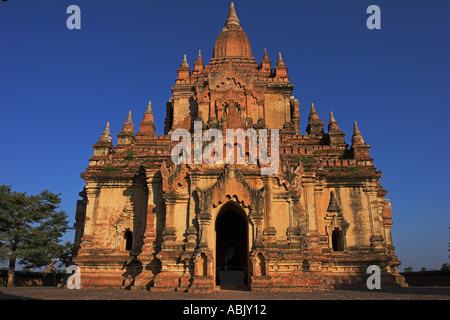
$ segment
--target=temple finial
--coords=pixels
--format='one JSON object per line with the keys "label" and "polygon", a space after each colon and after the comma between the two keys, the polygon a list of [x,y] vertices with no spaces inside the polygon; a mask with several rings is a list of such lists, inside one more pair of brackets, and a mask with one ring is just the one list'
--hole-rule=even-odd
{"label": "temple finial", "polygon": [[126,120],[122,128],[122,130],[119,134],[123,133],[130,134],[134,135],[134,126],[132,120],[132,114],[131,109],[128,113],[127,119]]}
{"label": "temple finial", "polygon": [[111,123],[107,122],[106,126],[102,134],[99,139],[99,141],[104,142],[112,143],[112,138],[110,132],[110,124]]}
{"label": "temple finial", "polygon": [[286,65],[285,65],[281,55],[281,52],[279,52],[278,55],[278,59],[276,65],[274,69],[275,73],[275,78],[282,80],[280,81],[285,81],[284,78],[289,78],[287,75],[287,71],[288,69]]}
{"label": "temple finial", "polygon": [[134,126],[132,120],[132,116],[131,109],[128,113],[128,114],[127,118],[123,126],[121,131],[117,134],[118,140],[118,146],[122,147],[126,145],[132,144],[134,142],[135,138]]}
{"label": "temple finial", "polygon": [[189,67],[187,60],[187,56],[185,53],[183,59],[181,66],[182,67]]}
{"label": "temple finial", "polygon": [[233,26],[240,26],[240,22],[237,16],[233,1],[231,2],[229,11],[225,24],[226,27]]}
{"label": "temple finial", "polygon": [[263,60],[268,60],[269,58],[268,57],[266,48],[264,48]]}
{"label": "temple finial", "polygon": [[353,135],[361,135],[361,133],[360,132],[356,121],[354,121],[353,126]]}
{"label": "temple finial", "polygon": [[345,140],[345,132],[341,131],[335,119],[332,111],[330,111],[330,119],[328,125],[328,132],[329,142],[330,146],[344,146],[346,145]]}
{"label": "temple finial", "polygon": [[201,50],[199,50],[198,53],[197,58],[193,65],[194,65],[194,68],[195,72],[198,72],[204,69],[204,64],[202,60],[201,54]]}
{"label": "temple finial", "polygon": [[111,123],[107,122],[105,129],[103,133],[103,134],[107,134],[110,135],[110,124]]}
{"label": "temple finial", "polygon": [[351,158],[358,160],[362,160],[373,161],[373,160],[370,156],[369,150],[371,146],[367,144],[364,140],[361,133],[360,132],[357,124],[355,120],[353,126],[353,134],[351,138],[351,145],[350,150],[351,154]]}
{"label": "temple finial", "polygon": [[285,66],[284,62],[282,58],[281,52],[278,53],[278,58],[276,66]]}
{"label": "temple finial", "polygon": [[[197,58],[195,62],[197,63],[201,62],[199,63],[203,63],[202,61],[201,50],[199,50],[198,53]],[[195,63],[194,64],[195,66]]]}
{"label": "temple finial", "polygon": [[319,119],[318,113],[317,112],[314,106],[314,103],[311,103],[310,113],[308,118],[311,119]]}
{"label": "temple finial", "polygon": [[147,109],[144,115],[143,119],[140,124],[139,131],[136,136],[138,140],[149,138],[149,136],[153,136],[155,134],[155,130],[154,119],[151,107],[151,101],[149,101]]}
{"label": "temple finial", "polygon": [[125,123],[132,123],[132,114],[131,110],[129,110],[127,118]]}
{"label": "temple finial", "polygon": [[308,125],[305,131],[309,134],[315,135],[319,135],[323,134],[323,126],[324,122],[320,120],[318,113],[316,111],[313,103],[311,103],[311,108],[310,113],[308,119]]}
{"label": "temple finial", "polygon": [[332,111],[330,111],[330,121],[328,122],[332,123],[336,123],[336,120],[335,119]]}
{"label": "temple finial", "polygon": [[146,112],[146,114],[152,114],[151,100],[150,102],[149,100],[148,106]]}
{"label": "temple finial", "polygon": [[360,132],[356,121],[354,121],[353,126],[352,144],[353,145],[360,145],[365,144],[365,142]]}
{"label": "temple finial", "polygon": [[264,48],[264,52],[263,57],[261,61],[261,67],[266,70],[272,69],[271,68],[271,61],[268,57],[266,48]]}
{"label": "temple finial", "polygon": [[[181,66],[177,69],[178,79],[185,79],[189,78],[190,74],[190,69],[187,60],[187,56],[188,55],[184,54],[183,59]],[[195,67],[195,62],[194,65]]]}
{"label": "temple finial", "polygon": [[335,119],[332,111],[330,111],[330,119],[328,125],[328,133],[342,133],[342,132],[339,127]]}

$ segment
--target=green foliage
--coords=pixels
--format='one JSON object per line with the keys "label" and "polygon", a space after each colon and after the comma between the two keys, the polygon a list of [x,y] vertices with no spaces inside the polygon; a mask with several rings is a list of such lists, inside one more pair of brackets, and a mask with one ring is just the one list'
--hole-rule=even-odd
{"label": "green foliage", "polygon": [[413,272],[413,268],[411,267],[405,267],[404,272]]}
{"label": "green foliage", "polygon": [[133,159],[133,158],[135,154],[135,152],[128,152],[126,156],[125,155],[125,159],[129,160]]}
{"label": "green foliage", "polygon": [[343,166],[341,167],[333,167],[329,170],[332,172],[336,173],[340,172],[346,174],[350,174],[351,176],[359,174],[360,172],[359,168],[352,166]]}
{"label": "green foliage", "polygon": [[442,263],[441,270],[442,271],[450,271],[450,264],[448,263],[444,263],[443,265]]}
{"label": "green foliage", "polygon": [[427,271],[427,268],[425,267],[423,267],[419,270],[422,272]]}
{"label": "green foliage", "polygon": [[59,241],[67,230],[72,229],[68,226],[67,215],[64,211],[58,210],[61,200],[59,195],[46,190],[42,191],[39,195],[27,195],[23,193],[12,191],[10,186],[2,185],[0,188],[0,261],[9,262],[9,270],[14,272],[16,260],[26,268],[37,268],[51,264],[55,259],[62,260],[67,259],[69,254],[68,247],[71,245],[65,244],[60,244]]}
{"label": "green foliage", "polygon": [[358,174],[360,172],[358,168],[357,167],[349,166],[348,165],[347,169],[350,174],[355,175],[353,174]]}
{"label": "green foliage", "polygon": [[301,161],[303,164],[304,165],[312,165],[313,161],[314,163],[314,158],[310,157],[301,157],[293,155],[294,156],[290,156],[291,161],[298,163]]}
{"label": "green foliage", "polygon": [[102,169],[104,170],[102,171],[107,172],[123,172],[123,168],[111,166],[108,166]]}
{"label": "green foliage", "polygon": [[293,155],[294,156],[290,156],[290,160],[296,162],[294,163],[298,163],[302,162],[305,172],[307,172],[311,171],[313,163],[314,163],[314,158],[310,157],[301,157]]}
{"label": "green foliage", "polygon": [[314,158],[310,157],[303,157],[305,158],[300,158],[300,162],[301,160],[303,164],[306,165],[310,165],[314,162]]}

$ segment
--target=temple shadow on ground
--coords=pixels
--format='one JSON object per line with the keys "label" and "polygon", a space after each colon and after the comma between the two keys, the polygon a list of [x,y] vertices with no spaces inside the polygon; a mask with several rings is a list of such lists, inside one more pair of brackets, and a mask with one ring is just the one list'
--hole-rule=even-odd
{"label": "temple shadow on ground", "polygon": [[342,289],[344,291],[371,293],[375,294],[379,293],[386,294],[384,293],[404,295],[402,294],[417,295],[439,295],[450,296],[450,287],[430,287],[412,286],[408,286],[410,287],[388,288],[375,289],[371,290],[362,288],[358,288]]}

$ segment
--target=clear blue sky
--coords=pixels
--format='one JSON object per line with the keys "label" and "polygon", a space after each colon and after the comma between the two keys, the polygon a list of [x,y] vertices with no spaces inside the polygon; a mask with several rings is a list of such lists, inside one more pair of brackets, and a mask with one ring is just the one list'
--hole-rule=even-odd
{"label": "clear blue sky", "polygon": [[[235,1],[238,17],[251,42],[253,54],[259,63],[266,47],[273,66],[280,50],[294,86],[293,95],[300,100],[301,132],[305,133],[310,102],[314,102],[320,117],[327,123],[331,109],[341,129],[347,133],[346,141],[350,143],[353,121],[357,121],[377,167],[383,171],[382,185],[388,190],[393,209],[393,238],[403,271],[405,266],[436,268],[448,261],[450,214],[449,162],[450,154],[450,1],[362,1],[292,1]],[[35,194],[46,188],[62,195],[62,207],[74,222],[76,200],[85,183],[79,176],[87,166],[95,143],[109,120],[114,141],[131,109],[136,130],[151,99],[158,134],[162,134],[166,102],[170,96],[177,70],[186,52],[191,68],[199,48],[205,62],[209,62],[216,37],[224,25],[230,1],[218,1],[70,0],[10,0],[0,3],[0,184],[12,185],[14,190]],[[370,30],[366,28],[367,6],[375,4],[381,8],[381,30]],[[81,8],[81,30],[68,30],[66,8],[74,3]]]}

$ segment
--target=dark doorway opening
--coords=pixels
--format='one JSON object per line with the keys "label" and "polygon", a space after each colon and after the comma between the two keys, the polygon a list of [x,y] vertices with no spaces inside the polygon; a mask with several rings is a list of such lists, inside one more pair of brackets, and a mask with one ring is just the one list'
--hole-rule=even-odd
{"label": "dark doorway opening", "polygon": [[130,250],[132,249],[132,242],[133,238],[132,231],[131,231],[128,229],[127,229],[124,235],[125,243],[125,250],[129,251]]}
{"label": "dark doorway opening", "polygon": [[[219,275],[221,271],[232,270],[242,270],[245,275],[244,281],[245,285],[248,285],[248,262],[249,258],[248,251],[248,224],[244,214],[240,208],[233,204],[230,204],[223,207],[216,220],[215,228],[216,234],[216,285],[220,285],[220,279]],[[234,251],[234,259],[230,259],[230,252],[232,256]]]}
{"label": "dark doorway opening", "polygon": [[332,243],[333,251],[344,251],[343,236],[341,231],[337,228],[336,227],[332,233]]}

